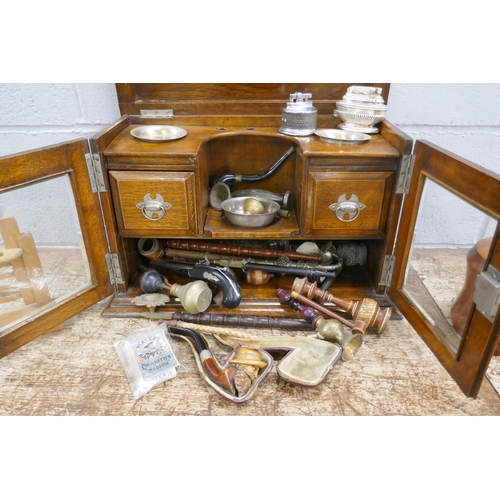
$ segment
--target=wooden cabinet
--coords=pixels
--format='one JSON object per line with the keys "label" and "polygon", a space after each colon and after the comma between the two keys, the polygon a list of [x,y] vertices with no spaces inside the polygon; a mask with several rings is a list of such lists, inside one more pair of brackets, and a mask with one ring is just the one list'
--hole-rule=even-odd
{"label": "wooden cabinet", "polygon": [[[452,348],[446,326],[421,309],[414,293],[409,293],[407,279],[412,237],[424,185],[431,179],[496,220],[500,219],[500,178],[429,144],[418,142],[412,154],[413,140],[386,121],[369,142],[349,147],[328,143],[315,136],[297,137],[280,134],[281,112],[293,91],[311,92],[318,111],[318,128],[336,128],[339,122],[333,116],[334,104],[351,84],[116,84],[123,118],[91,139],[0,160],[1,171],[10,173],[2,178],[1,192],[53,176],[70,175],[92,271],[92,282],[74,297],[48,308],[33,320],[15,323],[0,335],[0,356],[6,354],[113,291],[113,297],[103,314],[117,316],[135,316],[141,311],[132,300],[142,293],[139,287],[140,266],[149,264],[138,252],[138,239],[176,239],[270,245],[278,248],[313,241],[318,243],[354,241],[367,247],[366,264],[346,268],[335,281],[335,295],[351,299],[372,297],[383,306],[396,305],[468,396],[476,396],[500,334],[500,315],[487,319],[474,307],[468,322],[468,330]],[[262,229],[235,228],[209,205],[210,179],[224,173],[260,174],[292,146],[294,150],[275,174],[263,181],[238,183],[237,189],[254,188],[289,194],[294,203],[289,215]],[[287,316],[293,314],[278,302],[276,288],[290,288],[294,276],[279,275],[263,285],[249,285],[242,270],[235,271],[243,298],[236,313],[243,314]],[[183,139],[162,143],[140,142],[129,133],[135,127],[149,123],[182,126],[188,133]],[[497,228],[486,266],[500,269],[499,232]],[[178,302],[169,303],[167,310],[183,310]],[[382,87],[387,101],[388,84],[373,84]],[[183,282],[184,278],[171,275],[172,281]]]}

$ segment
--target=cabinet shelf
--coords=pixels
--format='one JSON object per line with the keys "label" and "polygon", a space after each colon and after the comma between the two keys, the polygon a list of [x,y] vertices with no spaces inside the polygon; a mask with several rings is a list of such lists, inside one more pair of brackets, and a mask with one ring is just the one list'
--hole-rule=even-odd
{"label": "cabinet shelf", "polygon": [[228,222],[222,212],[209,208],[205,223],[203,236],[224,239],[243,239],[247,238],[254,239],[285,238],[296,237],[299,233],[299,228],[295,212],[291,210],[290,217],[286,218],[278,218],[268,226],[261,228],[245,228],[235,226]]}

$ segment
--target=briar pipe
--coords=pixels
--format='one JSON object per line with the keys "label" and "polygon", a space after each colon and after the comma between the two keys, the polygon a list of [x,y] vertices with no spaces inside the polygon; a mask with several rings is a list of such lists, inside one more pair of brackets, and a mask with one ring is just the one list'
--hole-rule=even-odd
{"label": "briar pipe", "polygon": [[200,334],[191,329],[173,326],[168,326],[168,329],[171,334],[189,338],[193,342],[200,359],[201,363],[206,374],[213,382],[233,395],[236,395],[236,391],[230,379],[228,372],[220,369],[215,361],[207,343]]}
{"label": "briar pipe", "polygon": [[227,173],[218,175],[211,178],[210,183],[211,187],[219,183],[223,183],[228,184],[236,182],[255,182],[265,180],[277,171],[288,157],[293,153],[294,147],[292,146],[278,161],[267,170],[259,174],[235,174]]}
{"label": "briar pipe", "polygon": [[219,267],[200,263],[192,264],[183,262],[158,260],[150,261],[150,265],[164,269],[168,269],[173,271],[179,276],[187,277],[207,282],[213,284],[221,290],[223,297],[221,303],[224,307],[232,309],[238,306],[242,299],[242,294],[241,289],[235,277],[231,274],[223,267]]}

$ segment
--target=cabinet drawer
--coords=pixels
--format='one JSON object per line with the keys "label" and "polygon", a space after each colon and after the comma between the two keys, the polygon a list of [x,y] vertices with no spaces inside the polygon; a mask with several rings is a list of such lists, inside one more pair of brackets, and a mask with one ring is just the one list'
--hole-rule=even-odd
{"label": "cabinet drawer", "polygon": [[133,172],[111,171],[110,180],[119,233],[125,236],[142,237],[167,236],[197,236],[195,193],[195,174],[191,172]]}
{"label": "cabinet drawer", "polygon": [[304,235],[344,237],[369,237],[374,238],[383,236],[391,195],[394,172],[338,172],[308,171],[306,188]]}

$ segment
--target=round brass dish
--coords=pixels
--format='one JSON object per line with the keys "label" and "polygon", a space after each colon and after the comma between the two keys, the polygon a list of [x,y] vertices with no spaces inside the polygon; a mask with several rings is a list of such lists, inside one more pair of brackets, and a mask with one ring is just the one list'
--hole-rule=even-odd
{"label": "round brass dish", "polygon": [[179,139],[184,137],[187,135],[187,131],[181,127],[161,125],[148,125],[135,128],[130,131],[131,135],[140,140],[147,142],[166,142]]}
{"label": "round brass dish", "polygon": [[314,133],[316,135],[326,142],[333,144],[344,145],[354,145],[361,144],[371,139],[370,135],[363,133],[351,132],[346,130],[330,129],[316,129]]}

